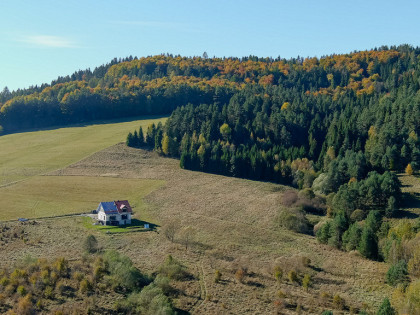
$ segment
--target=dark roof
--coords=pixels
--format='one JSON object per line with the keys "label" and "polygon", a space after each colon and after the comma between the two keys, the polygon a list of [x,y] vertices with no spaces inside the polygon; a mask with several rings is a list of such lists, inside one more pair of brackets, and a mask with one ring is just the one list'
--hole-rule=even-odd
{"label": "dark roof", "polygon": [[98,207],[97,210],[98,212],[102,208],[106,214],[118,214],[118,212],[114,202],[101,202]]}
{"label": "dark roof", "polygon": [[130,213],[132,212],[132,208],[127,200],[117,200],[119,201],[106,202],[102,202],[98,205],[97,212],[102,208],[106,214],[116,214],[126,212]]}
{"label": "dark roof", "polygon": [[[114,202],[118,210],[118,212],[127,212],[131,213],[132,211],[132,209],[128,201],[129,200],[119,200]],[[123,211],[124,210],[126,211]]]}

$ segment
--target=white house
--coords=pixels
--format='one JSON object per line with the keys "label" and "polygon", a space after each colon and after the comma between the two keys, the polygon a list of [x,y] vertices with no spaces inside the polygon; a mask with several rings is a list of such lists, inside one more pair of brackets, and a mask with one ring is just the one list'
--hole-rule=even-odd
{"label": "white house", "polygon": [[103,225],[122,225],[131,224],[132,208],[127,200],[121,200],[123,201],[117,200],[119,201],[105,202],[101,202],[96,210],[98,218],[98,222],[99,222]]}

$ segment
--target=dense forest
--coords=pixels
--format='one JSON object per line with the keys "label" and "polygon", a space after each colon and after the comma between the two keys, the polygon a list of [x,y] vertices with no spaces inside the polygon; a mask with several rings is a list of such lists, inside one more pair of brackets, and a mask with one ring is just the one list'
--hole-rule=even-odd
{"label": "dense forest", "polygon": [[[317,58],[285,60],[249,59],[238,60],[226,59],[221,73],[213,76],[226,82],[223,89],[216,87],[209,102],[203,96],[199,104],[193,99],[183,106],[176,106],[165,125],[151,125],[144,132],[141,128],[127,135],[127,145],[135,147],[148,146],[163,155],[179,158],[182,168],[251,179],[271,181],[294,186],[299,189],[299,193],[289,192],[283,196],[283,202],[290,209],[279,214],[278,225],[303,233],[315,233],[319,242],[347,251],[357,250],[365,258],[389,262],[390,266],[385,281],[396,288],[394,295],[398,296],[399,310],[416,308],[418,304],[413,297],[419,288],[418,272],[419,264],[420,218],[414,222],[402,220],[393,225],[389,219],[399,215],[398,211],[403,201],[400,181],[395,172],[415,173],[420,167],[420,142],[418,137],[420,130],[420,50],[405,46],[391,49],[383,49]],[[327,219],[313,226],[306,217],[307,212],[327,215]],[[204,77],[206,73],[195,73]]]}

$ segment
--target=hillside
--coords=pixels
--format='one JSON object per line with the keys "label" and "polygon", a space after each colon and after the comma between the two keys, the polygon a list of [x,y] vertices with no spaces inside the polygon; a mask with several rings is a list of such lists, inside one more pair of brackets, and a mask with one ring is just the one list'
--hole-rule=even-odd
{"label": "hillside", "polygon": [[[74,259],[83,256],[83,241],[89,233],[93,233],[103,249],[115,249],[129,257],[142,272],[153,273],[169,254],[184,264],[194,277],[189,280],[172,280],[171,284],[179,292],[171,297],[176,307],[194,314],[231,313],[275,313],[294,314],[298,304],[303,312],[319,314],[323,309],[335,309],[339,314],[341,306],[334,306],[333,297],[337,294],[345,300],[344,310],[357,309],[375,310],[384,297],[390,294],[390,288],[383,284],[387,264],[367,260],[356,254],[349,254],[318,243],[313,237],[288,231],[273,224],[278,213],[284,210],[281,201],[283,192],[289,188],[280,185],[232,178],[183,170],[178,167],[178,161],[160,157],[148,151],[128,148],[120,144],[99,152],[46,177],[75,177],[98,178],[111,173],[117,178],[165,181],[164,185],[144,197],[144,205],[135,209],[136,218],[159,225],[158,232],[109,234],[87,228],[83,218],[37,220],[38,224],[8,224],[9,228],[23,228],[26,240],[12,240],[2,247],[2,267],[21,261],[25,256]],[[81,307],[86,300],[82,295],[79,301],[64,297],[64,304],[57,304],[58,300],[46,301],[46,310],[66,310],[70,307]],[[312,275],[313,285],[307,291],[297,282],[286,280],[290,270],[297,270],[299,279],[306,273]],[[95,312],[108,312],[114,307],[102,297],[97,297]],[[188,226],[194,229],[194,238],[187,250],[183,244],[183,232]],[[174,243],[165,237],[165,227],[175,221],[177,230]],[[280,266],[285,274],[280,282],[273,276],[275,266]],[[220,284],[214,282],[216,269],[222,273]],[[244,278],[239,281],[236,274],[239,269],[246,271]],[[309,258],[311,263],[305,263],[304,257]],[[104,294],[108,295],[113,291],[106,290]]]}
{"label": "hillside", "polygon": [[[52,179],[48,180],[39,176],[63,168],[109,146],[124,140],[127,130],[141,126],[145,127],[152,123],[164,122],[165,118],[146,117],[142,120],[124,120],[105,123],[101,122],[89,125],[78,125],[70,127],[6,135],[0,137],[0,145],[2,149],[0,153],[0,195],[2,199],[9,201],[9,206],[0,210],[0,220],[16,219],[20,217],[36,217],[79,212],[95,208],[99,198],[112,192],[112,185],[102,180],[102,184],[74,178],[67,180]],[[136,184],[142,186],[142,182]]]}

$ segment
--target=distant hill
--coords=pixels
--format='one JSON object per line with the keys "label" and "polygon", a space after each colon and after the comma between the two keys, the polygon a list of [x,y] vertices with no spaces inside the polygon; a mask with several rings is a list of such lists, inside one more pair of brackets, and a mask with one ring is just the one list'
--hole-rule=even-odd
{"label": "distant hill", "polygon": [[200,104],[227,104],[236,93],[249,88],[257,88],[255,94],[266,94],[280,93],[283,101],[293,104],[296,98],[311,97],[312,103],[327,100],[335,102],[338,109],[342,106],[342,98],[351,97],[366,103],[378,101],[378,97],[387,93],[396,93],[404,87],[408,94],[418,90],[419,84],[418,58],[420,49],[407,46],[401,46],[339,55],[333,55],[320,58],[302,58],[282,59],[260,58],[252,56],[241,58],[208,58],[161,55],[137,59],[132,57],[112,61],[93,70],[78,71],[70,76],[58,78],[49,85],[11,92],[5,89],[0,94],[1,111],[0,122],[5,132],[13,132],[18,130],[102,119],[136,116],[146,114],[168,114],[178,107],[190,103],[196,106]]}

